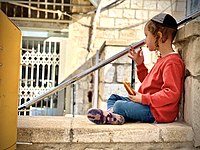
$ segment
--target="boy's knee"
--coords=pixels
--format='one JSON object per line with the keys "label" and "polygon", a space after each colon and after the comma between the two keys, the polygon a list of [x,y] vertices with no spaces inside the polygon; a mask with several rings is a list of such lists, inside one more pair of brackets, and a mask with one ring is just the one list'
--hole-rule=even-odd
{"label": "boy's knee", "polygon": [[117,95],[115,94],[111,94],[110,98],[111,97],[117,97]]}
{"label": "boy's knee", "polygon": [[109,98],[108,100],[118,100],[118,96],[116,94],[112,94]]}
{"label": "boy's knee", "polygon": [[119,100],[118,101],[117,100],[113,106],[113,112],[118,113],[122,111],[123,109],[123,105],[122,104],[123,102]]}

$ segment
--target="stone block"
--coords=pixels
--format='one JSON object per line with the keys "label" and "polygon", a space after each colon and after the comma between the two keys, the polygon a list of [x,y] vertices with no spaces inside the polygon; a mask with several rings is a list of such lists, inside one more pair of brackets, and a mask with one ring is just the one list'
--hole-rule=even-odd
{"label": "stone block", "polygon": [[81,80],[77,82],[79,84],[75,84],[76,88],[77,93],[79,91],[80,91],[89,89],[89,85],[88,81],[91,81],[91,79],[89,79],[85,81]]}
{"label": "stone block", "polygon": [[131,0],[131,8],[136,9],[142,9],[143,5],[143,1],[141,0]]}
{"label": "stone block", "polygon": [[129,25],[129,20],[128,19],[118,18],[116,19],[115,20],[115,26],[119,28],[122,28]]}
{"label": "stone block", "polygon": [[185,40],[185,27],[183,27],[179,28],[179,30],[177,32],[175,39],[175,46],[177,43],[181,43],[179,42]]}
{"label": "stone block", "polygon": [[[144,1],[143,6],[144,9],[152,10],[156,10],[157,9],[156,5],[157,7],[157,2],[155,1]],[[165,4],[165,6],[166,6],[166,5]]]}
{"label": "stone block", "polygon": [[134,41],[136,38],[136,41],[138,37],[137,36],[137,30],[133,29],[128,29],[130,30],[121,30],[120,34],[120,38],[126,39],[131,41],[133,38],[134,36]]}
{"label": "stone block", "polygon": [[163,1],[158,1],[157,5],[157,9],[162,11],[163,9],[164,11],[167,7],[171,6],[171,1],[165,0]]}
{"label": "stone block", "polygon": [[190,88],[194,86],[194,79],[191,77],[187,77],[185,81],[185,96],[184,111],[184,120],[190,125],[192,125],[193,111],[192,112],[194,105],[193,103],[194,99],[193,94],[197,95],[194,92],[194,88]]}
{"label": "stone block", "polygon": [[102,17],[107,17],[109,13],[109,10],[104,10],[106,11],[102,11],[100,15]]}
{"label": "stone block", "polygon": [[128,57],[128,54],[125,55],[115,60],[113,63],[122,65],[125,64],[131,65],[132,64],[132,60]]}
{"label": "stone block", "polygon": [[117,82],[121,82],[122,83],[124,81],[129,81],[130,82],[131,81],[131,77],[132,73],[131,75],[131,69],[132,69],[131,65],[118,65],[117,68]]}
{"label": "stone block", "polygon": [[[97,125],[92,123],[84,116],[79,116],[74,118],[73,117],[72,125],[72,129],[73,137],[72,142],[77,143],[97,143],[95,142],[101,143],[110,142],[110,135],[109,128],[105,125]],[[81,118],[83,119],[80,119]]]}
{"label": "stone block", "polygon": [[135,10],[133,9],[124,9],[123,14],[124,19],[125,18],[130,18],[128,19],[135,18]]}
{"label": "stone block", "polygon": [[104,84],[104,88],[103,86],[104,90],[104,92],[102,96],[103,100],[107,100],[112,94],[116,94],[124,96],[127,96],[127,93],[123,85],[124,84],[111,83],[113,84]]}
{"label": "stone block", "polygon": [[[150,124],[140,123],[135,123],[133,124],[129,123],[122,125],[124,126],[118,125],[113,126],[109,125],[97,125],[92,123],[84,116],[74,117],[72,126],[73,132],[73,138],[72,142],[76,142],[81,143],[81,142],[86,143],[97,143],[95,142],[102,143],[108,143],[112,142],[117,143],[126,142],[124,143],[131,142],[162,142],[159,138],[159,130],[157,127]],[[82,119],[79,118],[81,117]]]}
{"label": "stone block", "polygon": [[144,29],[144,26],[146,22],[144,20],[136,19],[130,19],[127,21],[129,21],[128,25],[129,24],[128,28],[125,28],[128,26],[125,26],[124,30],[131,29],[135,29],[135,32],[140,33],[136,35],[139,37],[132,37],[134,41],[138,41],[137,42],[144,38],[145,36],[144,35],[144,31],[143,33]]}
{"label": "stone block", "polygon": [[[159,129],[154,126],[154,125],[146,123],[138,123],[130,124],[132,123],[127,123],[123,125],[123,128],[122,128],[119,126],[113,126],[112,129],[111,135],[113,143],[114,142],[137,142],[139,143],[144,142],[142,143],[149,142],[161,142],[161,139],[159,137]],[[124,130],[125,129],[127,130]]]}
{"label": "stone block", "polygon": [[136,10],[136,19],[146,19],[147,21],[148,17],[148,11],[146,10]]}
{"label": "stone block", "polygon": [[125,0],[124,2],[119,5],[116,6],[116,8],[127,9],[131,8],[131,0]]}
{"label": "stone block", "polygon": [[[188,69],[191,75],[194,76],[199,76],[200,74],[200,55],[199,51],[200,43],[200,37],[192,37],[189,42],[184,48],[183,46],[183,57],[186,68],[187,69]],[[187,43],[186,41],[185,43]]]}
{"label": "stone block", "polygon": [[[80,89],[80,90],[75,91],[76,97],[76,102],[79,103],[83,103],[85,98],[85,93],[86,95],[85,91]],[[88,91],[89,91],[89,90],[88,89]]]}
{"label": "stone block", "polygon": [[[150,11],[149,12],[149,18],[151,18],[160,13],[160,11],[158,10],[152,10]],[[159,2],[158,3],[159,5]]]}
{"label": "stone block", "polygon": [[18,130],[17,141],[20,142],[26,142],[43,143],[54,142],[52,143],[58,142],[56,143],[63,142],[69,142],[70,140],[69,134],[70,132],[69,127],[70,129],[70,124],[71,118],[59,117],[54,117],[42,116],[38,117],[28,116],[27,117],[23,116],[19,116],[18,119]]}
{"label": "stone block", "polygon": [[191,76],[189,77],[187,77],[185,81],[185,97],[184,114],[184,118],[187,123],[193,127],[194,132],[194,136],[195,144],[196,146],[200,146],[200,113],[199,109],[200,103],[200,94],[199,96],[200,90],[200,78],[195,78]]}
{"label": "stone block", "polygon": [[[101,4],[102,7],[104,7],[108,5],[109,4],[113,3],[115,0],[105,0],[107,1],[102,1]],[[98,2],[98,1],[97,0],[97,2]]]}
{"label": "stone block", "polygon": [[108,14],[109,17],[118,18],[122,18],[123,16],[123,9],[109,9]]}
{"label": "stone block", "polygon": [[[29,150],[52,149],[61,149],[66,150],[70,149],[77,150],[89,149],[100,150],[106,150],[125,149],[129,150],[134,149],[139,149],[143,150],[150,149],[159,149],[163,150],[170,149],[168,150],[179,149],[192,149],[192,128],[183,123],[176,123],[178,122],[161,124],[137,123],[126,123],[123,125],[97,125],[89,121],[86,116],[80,115],[75,115],[73,118],[72,115],[67,115],[64,117],[49,116],[43,117],[38,116],[36,117],[28,117],[20,116],[18,123],[18,142],[32,143],[32,145],[17,145],[18,149],[22,150],[31,149]],[[23,138],[19,136],[23,136]]]}
{"label": "stone block", "polygon": [[110,18],[102,17],[100,19],[100,27],[113,28],[114,26],[114,22],[115,22],[114,18]]}
{"label": "stone block", "polygon": [[112,83],[114,80],[115,72],[116,74],[115,67],[111,64],[109,64],[105,66],[104,69],[104,81],[108,83]]}
{"label": "stone block", "polygon": [[76,103],[75,108],[75,114],[78,115],[83,115],[87,114],[88,108],[89,110],[92,106],[92,104],[90,103]]}
{"label": "stone block", "polygon": [[119,31],[117,30],[110,30],[112,31],[108,30],[97,30],[96,37],[97,38],[112,39],[117,39],[119,35]]}
{"label": "stone block", "polygon": [[[111,47],[109,46],[113,47],[111,46],[115,47],[113,46],[117,47],[115,46],[122,47],[123,50],[123,47],[127,47],[130,43],[131,42],[124,39],[113,39],[115,40],[111,39],[107,41],[106,40],[106,44],[107,46],[105,47]],[[139,41],[134,41],[137,42]]]}
{"label": "stone block", "polygon": [[[107,46],[105,49],[105,58],[103,59],[107,59],[117,54],[126,48],[122,47],[112,46]],[[111,62],[113,63],[116,61]]]}
{"label": "stone block", "polygon": [[191,22],[186,25],[188,26],[185,26],[185,38],[187,38],[191,36],[196,36],[200,35],[200,31],[199,33],[200,29],[200,21],[193,20],[192,22],[191,20]]}
{"label": "stone block", "polygon": [[160,138],[165,142],[182,142],[193,141],[193,138],[194,134],[192,128],[192,127],[182,123],[176,122],[172,122],[174,123],[166,123],[156,124],[157,128],[158,126],[160,130]]}
{"label": "stone block", "polygon": [[188,38],[192,36],[196,36],[200,35],[200,22],[195,20],[194,20],[190,22],[185,26],[182,27],[182,29],[181,27],[177,33],[176,41],[178,42],[179,41],[184,41]]}

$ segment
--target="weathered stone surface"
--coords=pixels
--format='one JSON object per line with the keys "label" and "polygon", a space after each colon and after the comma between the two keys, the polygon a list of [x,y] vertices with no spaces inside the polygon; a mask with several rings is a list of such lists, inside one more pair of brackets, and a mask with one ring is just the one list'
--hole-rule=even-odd
{"label": "weathered stone surface", "polygon": [[159,137],[159,129],[155,126],[151,124],[145,123],[126,123],[128,124],[124,124],[123,127],[117,126],[112,127],[112,133],[111,131],[112,141],[115,142],[140,142],[138,143],[145,142],[161,142],[161,139]]}
{"label": "weathered stone surface", "polygon": [[[106,41],[109,39],[115,39],[119,38],[118,33],[119,35],[119,31],[117,30],[113,30],[109,31],[105,30],[98,30],[96,36],[98,38],[102,38]],[[99,45],[103,43],[101,41],[101,43]],[[100,47],[96,48],[99,49],[99,48]]]}
{"label": "weathered stone surface", "polygon": [[70,130],[70,124],[71,118],[59,117],[43,117],[45,116],[37,117],[23,116],[19,116],[18,121],[17,141],[20,142],[26,142],[45,143],[49,143],[54,142],[52,143],[65,142],[69,142],[70,140],[69,136]]}
{"label": "weathered stone surface", "polygon": [[[132,61],[129,57],[128,59],[128,54],[125,55],[117,59],[114,63],[121,65],[126,65],[127,64],[131,65],[132,63]],[[122,50],[124,50],[123,47]]]}
{"label": "weathered stone surface", "polygon": [[196,76],[200,75],[200,63],[197,62],[200,62],[200,55],[199,51],[200,43],[200,37],[194,36],[192,37],[191,37],[187,39],[185,40],[187,41],[181,42],[178,44],[177,45],[178,49],[181,51],[183,60],[184,60],[185,66],[186,68],[192,76]]}
{"label": "weathered stone surface", "polygon": [[107,17],[104,17],[100,18],[100,27],[113,28],[114,26],[114,22],[115,22],[114,18],[107,18],[109,17],[105,18]]}
{"label": "weathered stone surface", "polygon": [[[144,1],[143,4],[144,2],[143,7],[145,9],[156,10],[157,8],[157,1]],[[169,4],[165,4],[164,6],[167,7],[165,6],[169,6]],[[160,2],[160,5],[164,4]],[[168,3],[170,3],[169,1]]]}
{"label": "weathered stone surface", "polygon": [[134,9],[142,9],[143,5],[143,1],[137,1],[131,0],[131,8]]}
{"label": "weathered stone surface", "polygon": [[116,68],[115,70],[116,67],[111,64],[109,64],[105,66],[104,69],[104,77],[103,75],[104,79],[104,82],[111,83],[114,81],[114,77],[116,72]]}
{"label": "weathered stone surface", "polygon": [[184,40],[192,36],[196,36],[200,35],[200,31],[199,33],[200,27],[200,22],[195,20],[192,21],[188,23],[188,24],[180,29],[179,30],[178,34],[177,32],[177,37],[179,41]]}
{"label": "weathered stone surface", "polygon": [[117,9],[113,8],[115,9],[109,9],[108,14],[109,17],[118,18],[122,18],[123,14],[123,9]]}
{"label": "weathered stone surface", "polygon": [[128,18],[135,18],[135,10],[133,9],[124,9],[123,13],[123,17]]}
{"label": "weathered stone surface", "polygon": [[124,96],[122,95],[126,96],[125,95],[127,96],[127,93],[123,85],[124,84],[111,83],[113,84],[106,84],[105,82],[104,87],[104,92],[105,92],[103,96],[105,98],[103,99],[108,99],[112,94],[116,94]]}
{"label": "weathered stone surface", "polygon": [[136,16],[135,14],[136,19],[148,19],[148,11],[146,10],[136,10]]}
{"label": "weathered stone surface", "polygon": [[131,81],[131,77],[132,73],[131,75],[132,70],[131,72],[132,66],[130,65],[118,65],[117,68],[117,82],[121,82],[122,84],[123,81],[127,81],[130,82]]}
{"label": "weathered stone surface", "polygon": [[173,123],[160,124],[138,123],[126,123],[123,125],[97,125],[89,121],[86,116],[82,116],[76,115],[73,119],[71,115],[68,115],[60,117],[56,116],[52,117],[28,117],[20,116],[18,120],[18,142],[25,142],[31,144],[18,144],[18,150],[38,150],[45,149],[49,150],[53,149],[57,150],[61,149],[66,150],[91,150],[111,150],[124,149],[128,150],[139,149],[143,150],[150,149],[172,150],[177,149],[192,150],[192,142],[193,138],[192,133],[192,128],[183,123],[184,124],[175,122]]}
{"label": "weathered stone surface", "polygon": [[187,77],[185,81],[184,100],[184,119],[187,123],[193,127],[194,135],[195,146],[200,146],[200,117],[199,119],[200,113],[199,109],[200,101],[200,95],[199,97],[200,89],[200,59],[200,55],[199,51],[200,43],[200,36],[199,38],[200,32],[199,34],[200,26],[200,22],[198,21],[192,21],[183,27],[179,30],[177,35],[176,42],[178,44],[175,44],[181,53],[186,67],[186,75]]}
{"label": "weathered stone surface", "polygon": [[167,142],[178,141],[176,142],[189,141],[193,141],[193,137],[194,135],[193,131],[191,127],[183,123],[175,122],[174,123],[170,123],[156,124],[156,126],[160,128],[160,136],[163,141]]}
{"label": "weathered stone surface", "polygon": [[72,142],[79,143],[89,143],[98,142],[102,143],[106,142],[110,142],[110,134],[108,126],[104,125],[99,125],[99,126],[94,124],[90,122],[89,121],[85,116],[81,116],[73,118],[72,126],[73,138]]}
{"label": "weathered stone surface", "polygon": [[184,117],[185,121],[193,127],[195,135],[194,133],[194,137],[195,143],[196,146],[200,145],[200,113],[199,109],[200,103],[200,94],[199,96],[200,90],[200,78],[188,77],[187,76],[185,83],[185,98],[184,113]]}
{"label": "weathered stone surface", "polygon": [[171,5],[170,2],[171,4],[171,2],[167,0],[163,1],[159,1],[161,2],[157,3],[157,8],[158,10],[162,10],[167,9],[165,8]]}
{"label": "weathered stone surface", "polygon": [[175,142],[192,141],[193,139],[193,133],[192,128],[184,124],[179,123],[163,124],[159,124],[137,123],[127,123],[122,126],[118,125],[114,126],[108,125],[96,125],[88,121],[86,117],[84,116],[77,116],[79,117],[73,119],[73,130],[74,142],[84,142],[88,143],[97,142],[130,142],[162,142],[162,140],[166,142]]}
{"label": "weathered stone surface", "polygon": [[[107,46],[105,49],[105,58],[103,59],[107,59],[111,57],[116,54],[117,54],[123,50],[125,49],[125,47],[113,46],[115,45],[111,46]],[[113,63],[116,61],[111,62]]]}

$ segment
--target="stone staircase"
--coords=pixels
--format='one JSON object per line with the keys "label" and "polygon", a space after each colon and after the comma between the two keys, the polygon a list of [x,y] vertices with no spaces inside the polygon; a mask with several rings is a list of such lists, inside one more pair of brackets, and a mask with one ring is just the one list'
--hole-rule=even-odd
{"label": "stone staircase", "polygon": [[65,116],[18,116],[18,121],[17,150],[133,150],[137,149],[142,150],[149,150],[151,149],[160,150],[164,149],[169,150],[177,149],[186,150],[190,150],[194,149],[193,144],[193,140],[194,134],[192,128],[185,123],[179,122],[160,124],[138,123],[127,123],[123,125],[96,125],[88,121],[87,116],[77,116],[73,117],[70,115]]}

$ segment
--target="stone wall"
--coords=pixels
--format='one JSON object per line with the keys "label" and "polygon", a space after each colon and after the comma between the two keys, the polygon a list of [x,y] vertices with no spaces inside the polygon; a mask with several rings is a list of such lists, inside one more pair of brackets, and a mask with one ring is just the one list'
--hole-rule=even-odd
{"label": "stone wall", "polygon": [[[66,97],[65,110],[65,114],[69,114],[73,113],[77,115],[78,114],[86,114],[87,110],[92,107],[92,102],[94,86],[94,71],[86,76],[75,82],[66,88]],[[95,65],[95,56],[91,58],[88,61],[82,65],[67,78],[65,79],[68,80],[72,78],[72,77],[77,76],[84,72],[86,70],[90,68]],[[74,111],[73,108],[73,103],[75,104],[74,107]],[[73,89],[73,84],[74,84],[74,88]]]}
{"label": "stone wall", "polygon": [[[127,96],[127,93],[124,87],[123,86],[123,81],[126,81],[131,82],[131,75],[132,77],[131,71],[132,67],[132,63],[131,59],[129,59],[127,54],[123,56],[112,62],[104,67],[100,69],[99,78],[99,88],[98,103],[98,107],[104,109],[106,109],[106,104],[107,100],[111,94],[116,94],[124,96]],[[107,59],[111,57],[113,55],[125,49],[125,47],[123,47],[112,45],[110,45],[105,47],[104,51],[101,56],[101,59]]]}
{"label": "stone wall", "polygon": [[[96,21],[96,32],[95,37],[92,41],[91,37],[94,32],[93,27],[95,14],[93,13],[89,15],[85,15],[81,14],[73,15],[73,23],[69,27],[69,44],[67,45],[68,55],[67,60],[68,67],[71,72],[69,71],[70,74],[76,69],[87,61],[91,57],[96,53],[96,50],[100,48],[104,41],[121,41],[118,43],[122,44],[129,42],[129,44],[136,42],[144,38],[143,30],[145,22],[155,15],[163,11],[172,14],[178,20],[184,16],[185,12],[186,4],[185,0],[127,0],[117,6],[109,9],[102,10],[99,17]],[[103,6],[110,3],[108,1],[104,0]],[[84,1],[84,5],[90,2]],[[69,59],[72,55],[74,59]],[[89,45],[94,42],[93,46]]]}
{"label": "stone wall", "polygon": [[185,84],[182,103],[184,110],[184,121],[193,127],[194,132],[194,136],[195,146],[200,146],[200,111],[199,109],[200,101],[200,52],[199,47],[200,49],[200,21],[195,20],[189,23],[185,26],[181,28],[178,32],[175,45],[176,45],[176,47],[180,52],[184,61],[186,73],[185,74]]}

